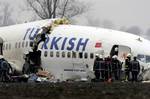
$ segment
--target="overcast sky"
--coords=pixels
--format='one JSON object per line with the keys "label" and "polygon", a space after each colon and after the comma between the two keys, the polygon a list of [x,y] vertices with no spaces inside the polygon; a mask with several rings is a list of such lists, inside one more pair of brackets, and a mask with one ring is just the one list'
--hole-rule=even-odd
{"label": "overcast sky", "polygon": [[107,19],[112,20],[115,24],[119,26],[123,25],[127,26],[128,25],[138,25],[143,28],[145,29],[150,27],[150,15],[149,11],[150,7],[150,0],[96,0],[92,1],[95,2],[95,3],[93,11],[93,14],[100,18],[101,19]]}
{"label": "overcast sky", "polygon": [[[92,8],[91,9],[89,13],[88,11],[88,16],[90,16],[92,18],[96,19],[101,22],[101,21],[106,20],[110,20],[115,25],[115,29],[120,30],[118,29],[124,26],[124,27],[128,28],[132,26],[136,26],[140,27],[144,35],[145,32],[146,34],[147,29],[150,28],[150,15],[149,11],[150,7],[150,0],[92,0],[91,3],[90,2]],[[84,21],[84,18],[83,19]]]}
{"label": "overcast sky", "polygon": [[[138,26],[145,32],[149,27],[150,29],[150,14],[148,10],[150,9],[150,0],[84,0],[82,1],[89,2],[90,2],[89,5],[91,7],[89,13],[88,11],[84,18],[84,16],[80,16],[79,19],[82,19],[79,24],[86,24],[86,20],[82,20],[87,16],[91,16],[89,17],[96,19],[100,21],[104,20],[108,20],[112,21],[116,28],[119,28],[123,26],[129,27],[132,26]],[[24,0],[2,0],[0,1],[10,2],[11,6],[12,4],[14,8],[19,5],[25,5],[21,2]],[[29,14],[27,12],[23,12],[27,15]],[[21,18],[23,17],[18,17],[18,19]],[[18,9],[15,10],[18,11]]]}

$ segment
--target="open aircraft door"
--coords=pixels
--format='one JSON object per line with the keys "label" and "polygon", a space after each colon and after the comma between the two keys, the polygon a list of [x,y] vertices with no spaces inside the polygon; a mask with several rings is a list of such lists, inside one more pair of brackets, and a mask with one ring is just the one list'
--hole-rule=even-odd
{"label": "open aircraft door", "polygon": [[122,61],[123,62],[124,62],[126,58],[129,53],[131,54],[131,48],[127,46],[121,45],[119,45],[118,48],[118,59]]}
{"label": "open aircraft door", "polygon": [[131,53],[131,48],[127,46],[121,45],[114,45],[112,48],[110,55],[113,56],[113,55],[117,55],[119,60],[123,62],[124,62],[127,56],[127,54]]}

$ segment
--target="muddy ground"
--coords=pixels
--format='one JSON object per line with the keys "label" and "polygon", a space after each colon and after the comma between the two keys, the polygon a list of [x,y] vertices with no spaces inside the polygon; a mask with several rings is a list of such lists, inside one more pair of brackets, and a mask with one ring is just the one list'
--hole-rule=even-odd
{"label": "muddy ground", "polygon": [[120,83],[122,82],[114,83],[99,83],[101,82],[93,83],[87,83],[79,82],[77,83],[42,83],[44,84],[36,83],[1,83],[0,86],[0,99],[150,99],[150,84],[132,83]]}

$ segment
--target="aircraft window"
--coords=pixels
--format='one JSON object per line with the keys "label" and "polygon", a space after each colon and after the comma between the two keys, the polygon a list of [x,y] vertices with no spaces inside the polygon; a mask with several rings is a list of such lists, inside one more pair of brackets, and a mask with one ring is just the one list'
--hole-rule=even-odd
{"label": "aircraft window", "polygon": [[56,57],[59,57],[60,53],[59,55],[59,52],[56,52]]}
{"label": "aircraft window", "polygon": [[71,52],[68,52],[67,55],[68,58],[72,57],[71,56]]}
{"label": "aircraft window", "polygon": [[62,52],[62,57],[65,57],[65,52]]}
{"label": "aircraft window", "polygon": [[20,48],[21,42],[19,42],[18,47],[19,48]]}
{"label": "aircraft window", "polygon": [[150,56],[146,55],[146,63],[150,63]]}
{"label": "aircraft window", "polygon": [[137,59],[143,62],[145,62],[145,55],[139,54],[138,56],[137,54]]}
{"label": "aircraft window", "polygon": [[24,48],[24,40],[22,43],[22,48]]}
{"label": "aircraft window", "polygon": [[72,58],[76,58],[76,52],[72,52]]}
{"label": "aircraft window", "polygon": [[8,44],[6,44],[6,51],[8,48]]}
{"label": "aircraft window", "polygon": [[50,57],[53,57],[53,53],[54,54],[52,50],[50,53]]}
{"label": "aircraft window", "polygon": [[83,53],[81,51],[79,54],[79,58],[83,58]]}
{"label": "aircraft window", "polygon": [[45,58],[46,56],[47,58],[48,53],[46,50],[44,53]]}
{"label": "aircraft window", "polygon": [[88,53],[84,53],[84,58],[87,59],[88,57]]}
{"label": "aircraft window", "polygon": [[11,44],[9,44],[9,51],[11,48]]}
{"label": "aircraft window", "polygon": [[17,44],[18,44],[16,41],[15,48],[17,48]]}
{"label": "aircraft window", "polygon": [[28,41],[26,41],[26,47],[28,47]]}
{"label": "aircraft window", "polygon": [[94,54],[92,53],[90,53],[90,58],[93,59],[94,58]]}
{"label": "aircraft window", "polygon": [[3,46],[3,50],[5,50],[5,43]]}

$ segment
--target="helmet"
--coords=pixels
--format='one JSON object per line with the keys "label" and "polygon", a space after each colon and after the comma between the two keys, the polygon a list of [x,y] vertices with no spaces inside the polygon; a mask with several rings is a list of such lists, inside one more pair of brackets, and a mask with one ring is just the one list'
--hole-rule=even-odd
{"label": "helmet", "polygon": [[99,58],[103,58],[103,56],[101,55],[99,55]]}
{"label": "helmet", "polygon": [[131,57],[131,54],[129,53],[128,52],[127,57]]}
{"label": "helmet", "polygon": [[95,56],[99,57],[99,54],[95,54]]}
{"label": "helmet", "polygon": [[30,47],[29,52],[33,52],[33,49],[31,48]]}
{"label": "helmet", "polygon": [[29,54],[29,51],[25,51],[24,53],[25,55]]}
{"label": "helmet", "polygon": [[111,58],[116,59],[117,59],[117,55],[115,55]]}
{"label": "helmet", "polygon": [[3,59],[4,58],[1,54],[0,57],[0,59]]}

